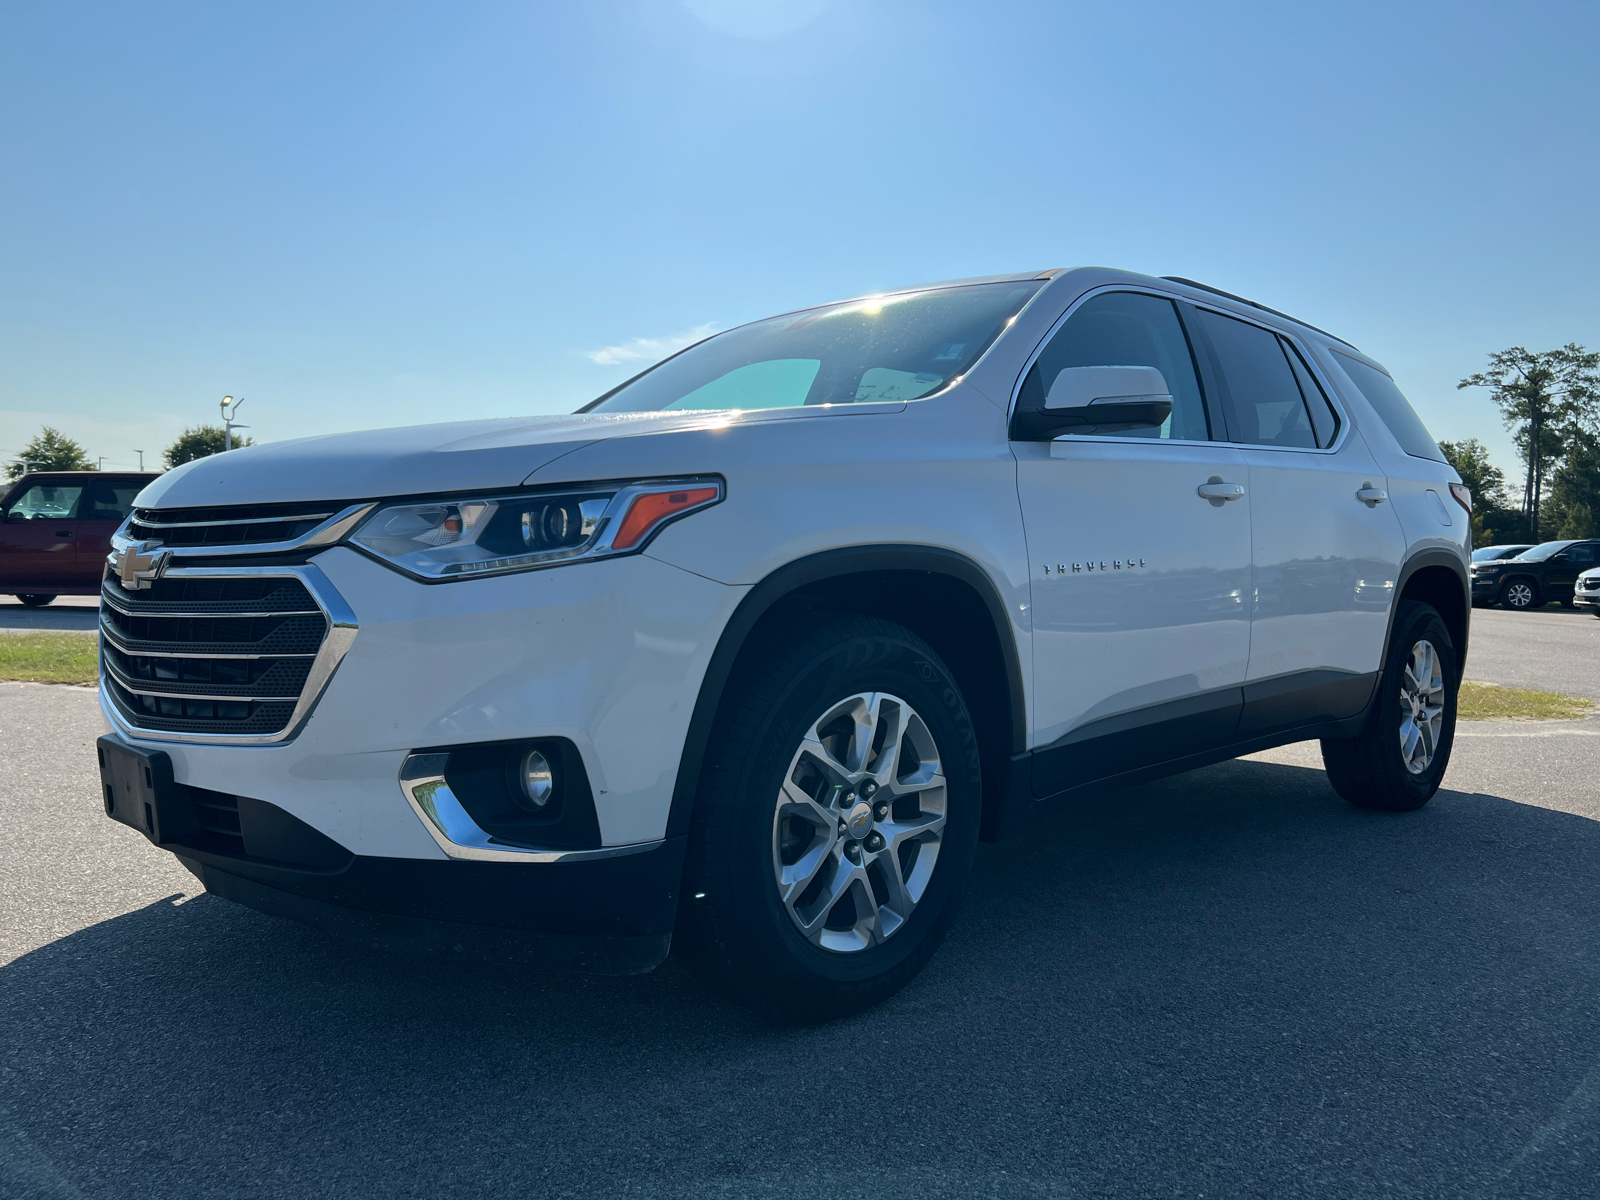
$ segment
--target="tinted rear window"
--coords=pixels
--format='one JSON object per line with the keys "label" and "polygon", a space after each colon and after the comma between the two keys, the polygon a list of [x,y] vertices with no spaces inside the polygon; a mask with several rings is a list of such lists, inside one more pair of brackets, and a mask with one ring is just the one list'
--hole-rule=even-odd
{"label": "tinted rear window", "polygon": [[1441,462],[1447,461],[1437,443],[1391,377],[1361,361],[1335,350],[1340,364],[1355,385],[1376,411],[1405,452],[1413,456]]}
{"label": "tinted rear window", "polygon": [[1230,431],[1235,442],[1299,448],[1314,448],[1318,443],[1298,380],[1278,336],[1264,328],[1201,308],[1199,314],[1220,363],[1226,386]]}

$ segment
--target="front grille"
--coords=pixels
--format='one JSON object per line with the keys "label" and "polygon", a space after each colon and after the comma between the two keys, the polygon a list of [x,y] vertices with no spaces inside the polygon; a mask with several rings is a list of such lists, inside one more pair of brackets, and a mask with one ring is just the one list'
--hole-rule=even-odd
{"label": "front grille", "polygon": [[168,547],[210,547],[285,542],[304,536],[346,506],[338,502],[314,502],[308,503],[160,509],[134,509],[126,535],[136,540],[156,539]]}
{"label": "front grille", "polygon": [[293,716],[329,627],[327,617],[297,577],[187,577],[168,575],[146,590],[128,591],[108,578],[103,585],[100,610],[103,675],[108,695],[131,725],[153,731],[213,735],[270,735],[284,731]]}

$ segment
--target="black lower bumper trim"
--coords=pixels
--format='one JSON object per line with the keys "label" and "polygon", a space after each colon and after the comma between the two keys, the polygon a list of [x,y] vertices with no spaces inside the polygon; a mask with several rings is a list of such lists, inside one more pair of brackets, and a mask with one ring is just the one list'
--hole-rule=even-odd
{"label": "black lower bumper trim", "polygon": [[675,917],[686,839],[679,837],[639,854],[588,861],[526,864],[355,857],[342,872],[314,872],[173,846],[168,846],[211,893],[270,914],[291,917],[372,948],[427,953],[454,952],[503,961],[536,961],[555,966],[616,975],[648,972],[665,958]]}
{"label": "black lower bumper trim", "polygon": [[208,892],[268,914],[291,918],[365,947],[379,951],[437,955],[458,954],[492,961],[531,962],[558,968],[617,975],[640,974],[652,970],[668,956],[671,932],[602,935],[548,932],[436,919],[409,914],[348,907],[272,887],[178,852],[181,861],[202,882]]}

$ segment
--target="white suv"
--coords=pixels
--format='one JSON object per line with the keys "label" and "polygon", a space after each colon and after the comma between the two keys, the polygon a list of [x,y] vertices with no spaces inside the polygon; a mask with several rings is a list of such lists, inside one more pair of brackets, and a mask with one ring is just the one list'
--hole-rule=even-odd
{"label": "white suv", "polygon": [[103,587],[100,757],[107,813],[178,855],[212,893],[374,942],[511,953],[612,973],[650,970],[674,947],[710,982],[779,1018],[823,1019],[882,999],[920,969],[953,921],[978,841],[1007,835],[1045,804],[1299,740],[1319,737],[1332,785],[1354,805],[1401,811],[1427,803],[1448,764],[1469,618],[1467,493],[1385,370],[1339,338],[1205,285],[1094,268],[959,281],[807,309],[717,334],[638,375],[573,415],[479,421],[280,442],[196,461],[153,481],[116,540]]}

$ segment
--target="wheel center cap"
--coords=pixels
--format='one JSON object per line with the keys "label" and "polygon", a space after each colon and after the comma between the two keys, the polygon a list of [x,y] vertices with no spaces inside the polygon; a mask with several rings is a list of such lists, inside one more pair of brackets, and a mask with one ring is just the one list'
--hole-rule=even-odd
{"label": "wheel center cap", "polygon": [[871,830],[873,823],[873,817],[871,805],[863,801],[852,807],[846,818],[847,831],[850,837],[858,841],[864,839]]}

